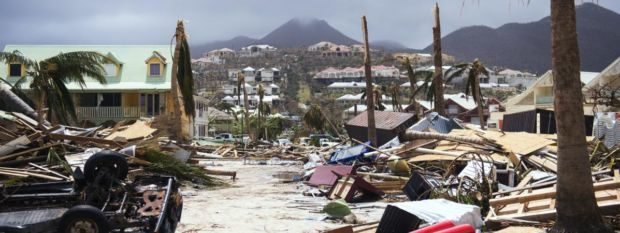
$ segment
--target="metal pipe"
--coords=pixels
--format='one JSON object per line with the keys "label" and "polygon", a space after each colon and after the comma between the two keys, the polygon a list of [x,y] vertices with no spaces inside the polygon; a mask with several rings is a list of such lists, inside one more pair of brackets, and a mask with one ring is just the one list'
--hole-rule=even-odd
{"label": "metal pipe", "polygon": [[154,232],[159,232],[159,228],[160,229],[164,219],[166,217],[166,213],[172,187],[173,178],[169,178],[165,197],[162,206],[162,211],[158,219]]}

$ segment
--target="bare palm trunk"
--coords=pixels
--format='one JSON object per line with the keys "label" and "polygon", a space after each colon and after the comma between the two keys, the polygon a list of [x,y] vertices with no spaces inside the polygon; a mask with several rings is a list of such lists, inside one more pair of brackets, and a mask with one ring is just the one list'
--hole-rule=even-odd
{"label": "bare palm trunk", "polygon": [[11,90],[11,86],[3,82],[0,82],[0,99],[2,99],[5,104],[9,105],[11,109],[15,111],[20,112],[34,119],[38,119],[37,111],[33,109],[17,95]]}
{"label": "bare palm trunk", "polygon": [[245,123],[248,135],[250,138],[250,140],[254,142],[255,140],[255,138],[251,132],[250,122],[249,113],[249,103],[247,93],[247,91],[245,87],[245,80],[243,77],[243,81],[244,80],[242,84],[243,86],[244,106],[245,112],[244,110],[245,122]]}
{"label": "bare palm trunk", "polygon": [[433,40],[434,62],[435,69],[433,81],[434,87],[434,108],[437,113],[446,117],[444,105],[444,101],[443,78],[441,40],[441,36],[440,17],[438,4],[436,3],[434,10],[435,22],[435,27],[433,27]]}
{"label": "bare palm trunk", "polygon": [[591,177],[591,169],[587,151],[580,77],[580,58],[577,38],[575,5],[574,1],[562,0],[551,0],[552,56],[552,66],[554,89],[554,102],[558,150],[558,176],[556,198],[556,222],[551,232],[613,232],[609,229],[606,229],[596,202]]}
{"label": "bare palm trunk", "polygon": [[179,95],[180,92],[178,84],[177,70],[178,68],[178,61],[180,54],[181,41],[180,39],[182,34],[184,34],[184,30],[181,23],[178,21],[175,35],[176,39],[176,43],[173,57],[171,80],[171,90],[173,110],[171,113],[172,117],[172,123],[170,129],[171,130],[175,140],[180,143],[183,143],[185,140],[182,135],[181,108],[180,103],[181,99]]}
{"label": "bare palm trunk", "polygon": [[476,96],[477,108],[478,116],[480,120],[479,121],[481,129],[484,130],[486,129],[486,122],[484,118],[483,100],[481,95],[480,94],[480,81],[478,76],[476,76],[475,79],[475,85],[474,90],[473,90]]}
{"label": "bare palm trunk", "polygon": [[366,82],[366,92],[367,110],[368,132],[368,138],[373,146],[380,146],[377,143],[376,128],[375,124],[373,88],[372,79],[370,54],[370,50],[368,40],[368,34],[366,17],[364,15],[362,18],[362,27],[364,38],[365,51],[364,62],[364,66]]}
{"label": "bare palm trunk", "polygon": [[37,106],[37,120],[38,126],[40,130],[45,131],[44,123],[45,121],[44,115],[45,117],[44,111],[46,99],[46,95],[45,91],[42,91],[39,97],[39,102]]}

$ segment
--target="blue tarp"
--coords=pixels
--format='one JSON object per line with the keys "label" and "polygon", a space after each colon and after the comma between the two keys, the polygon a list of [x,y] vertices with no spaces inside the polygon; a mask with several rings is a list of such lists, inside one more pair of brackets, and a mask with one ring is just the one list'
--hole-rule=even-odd
{"label": "blue tarp", "polygon": [[354,161],[359,159],[363,161],[367,159],[370,161],[375,158],[363,158],[364,153],[369,152],[369,148],[362,144],[357,145],[335,151],[332,153],[328,163],[333,164],[350,164]]}

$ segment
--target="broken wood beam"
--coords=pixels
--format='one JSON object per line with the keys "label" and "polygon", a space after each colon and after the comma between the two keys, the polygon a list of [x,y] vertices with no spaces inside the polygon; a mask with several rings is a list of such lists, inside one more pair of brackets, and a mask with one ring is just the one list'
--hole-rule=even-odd
{"label": "broken wood beam", "polygon": [[74,136],[72,135],[56,134],[53,133],[48,135],[51,139],[60,140],[68,140],[76,142],[89,142],[102,144],[115,147],[119,147],[119,148],[123,146],[122,144],[116,141],[98,138],[90,137]]}
{"label": "broken wood beam", "polygon": [[[521,195],[502,197],[489,200],[489,204],[493,206],[510,204],[517,203],[522,203],[531,201],[538,200],[546,199],[555,197],[556,193],[556,190],[549,191],[538,193],[533,193]],[[593,184],[594,191],[601,191],[611,189],[616,189],[620,188],[620,181],[614,181],[599,182]]]}
{"label": "broken wood beam", "polygon": [[411,130],[407,130],[398,138],[402,141],[410,141],[418,139],[426,139],[445,140],[459,142],[473,143],[474,144],[483,145],[490,144],[482,138],[476,137],[471,137],[457,136],[446,134],[426,132],[422,132]]}
{"label": "broken wood beam", "polygon": [[227,176],[231,176],[232,180],[234,181],[236,178],[236,171],[229,171],[215,170],[211,169],[203,168],[206,174],[215,175]]}
{"label": "broken wood beam", "polygon": [[59,143],[55,143],[53,144],[49,144],[41,147],[29,149],[24,151],[22,151],[12,154],[0,157],[0,161],[3,161],[15,158],[19,156],[24,155],[35,152],[45,149],[50,148],[54,146],[59,145]]}

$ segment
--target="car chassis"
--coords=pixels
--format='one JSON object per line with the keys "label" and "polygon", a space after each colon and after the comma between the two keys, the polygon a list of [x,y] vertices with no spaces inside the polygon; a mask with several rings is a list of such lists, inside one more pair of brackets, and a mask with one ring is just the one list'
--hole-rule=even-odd
{"label": "car chassis", "polygon": [[0,195],[0,232],[91,232],[95,233],[118,232],[174,232],[181,217],[183,202],[179,190],[179,186],[174,177],[159,175],[150,175],[138,176],[130,181],[126,181],[128,170],[124,155],[111,151],[102,151],[91,156],[84,165],[84,173],[78,167],[73,174],[73,181],[38,183],[25,184],[2,187]]}

